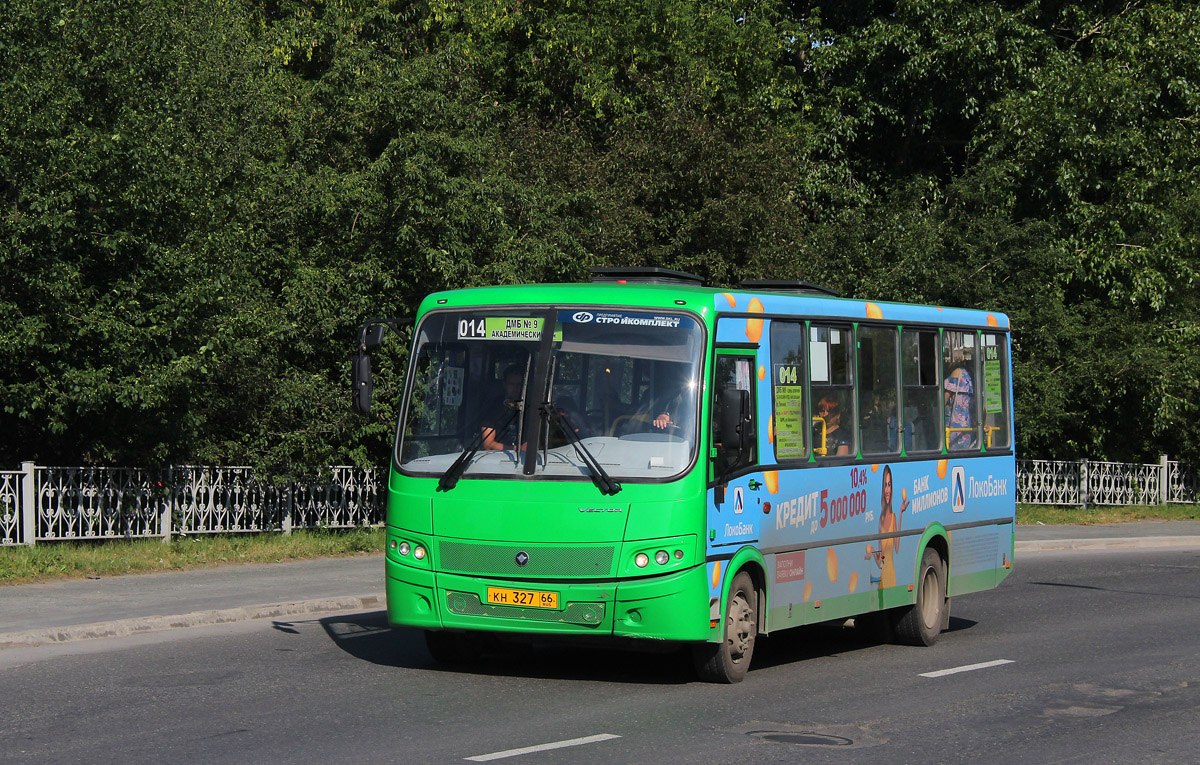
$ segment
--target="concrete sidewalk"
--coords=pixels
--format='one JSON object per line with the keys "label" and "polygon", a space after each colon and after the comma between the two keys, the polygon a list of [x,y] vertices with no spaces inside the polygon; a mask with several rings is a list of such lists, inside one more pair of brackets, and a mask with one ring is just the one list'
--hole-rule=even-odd
{"label": "concrete sidewalk", "polygon": [[259,618],[288,617],[310,614],[383,609],[383,554],[269,564],[228,565],[187,571],[50,582],[0,587],[0,648],[135,634],[166,629],[227,623]]}
{"label": "concrete sidewalk", "polygon": [[[190,571],[53,582],[0,587],[0,648],[119,636],[176,628],[312,614],[384,609],[382,554],[273,564],[232,565]],[[1200,520],[1083,526],[1017,526],[1016,553],[1055,550],[1200,548]]]}

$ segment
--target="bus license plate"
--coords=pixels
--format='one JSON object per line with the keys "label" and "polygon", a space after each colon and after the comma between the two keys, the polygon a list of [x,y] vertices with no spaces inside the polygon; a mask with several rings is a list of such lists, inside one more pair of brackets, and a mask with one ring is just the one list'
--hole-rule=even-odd
{"label": "bus license plate", "polygon": [[554,592],[512,589],[508,588],[487,587],[487,602],[492,604],[554,609],[558,609],[558,593]]}

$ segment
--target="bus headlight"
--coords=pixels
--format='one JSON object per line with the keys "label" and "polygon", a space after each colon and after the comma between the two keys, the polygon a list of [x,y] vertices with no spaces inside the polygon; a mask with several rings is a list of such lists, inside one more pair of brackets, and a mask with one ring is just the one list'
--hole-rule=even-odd
{"label": "bus headlight", "polygon": [[658,550],[655,555],[655,560],[658,565],[665,565],[669,562],[670,558],[669,554],[664,550]]}
{"label": "bus headlight", "polygon": [[645,553],[638,553],[636,556],[634,561],[636,566],[639,568],[644,568],[648,565],[649,561],[649,556]]}

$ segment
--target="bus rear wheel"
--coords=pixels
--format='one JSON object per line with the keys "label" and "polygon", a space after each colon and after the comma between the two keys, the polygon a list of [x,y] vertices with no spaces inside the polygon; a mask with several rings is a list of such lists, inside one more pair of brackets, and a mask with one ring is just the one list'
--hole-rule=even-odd
{"label": "bus rear wheel", "polygon": [[723,641],[719,643],[705,643],[695,647],[693,657],[697,674],[702,680],[719,683],[735,683],[743,680],[748,670],[754,650],[758,621],[758,594],[750,575],[743,570],[735,576],[732,582],[725,612]]}
{"label": "bus rear wheel", "polygon": [[901,610],[894,624],[894,632],[897,642],[908,645],[930,646],[935,643],[948,616],[947,611],[949,604],[947,596],[946,566],[938,552],[931,548],[926,548],[922,556],[916,587],[917,601],[911,606]]}

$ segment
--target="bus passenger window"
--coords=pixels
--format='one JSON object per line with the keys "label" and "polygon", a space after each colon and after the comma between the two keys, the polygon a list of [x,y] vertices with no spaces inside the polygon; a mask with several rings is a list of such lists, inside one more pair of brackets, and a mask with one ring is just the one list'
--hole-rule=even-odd
{"label": "bus passenger window", "polygon": [[943,336],[943,388],[944,424],[947,448],[952,451],[976,450],[980,448],[978,406],[976,335],[974,331],[945,330]]}
{"label": "bus passenger window", "polygon": [[899,453],[901,428],[898,406],[898,334],[895,328],[860,326],[858,332],[858,349],[860,433],[863,455]]}
{"label": "bus passenger window", "polygon": [[985,332],[982,336],[982,366],[983,404],[984,418],[983,425],[985,450],[1000,450],[1007,449],[1011,442],[1007,379],[1008,375],[1007,336]]}
{"label": "bus passenger window", "polygon": [[932,330],[906,330],[902,334],[901,342],[903,394],[902,419],[905,424],[904,447],[906,452],[923,452],[940,451],[942,446],[941,410],[942,406],[941,386],[937,371],[937,332]]}
{"label": "bus passenger window", "polygon": [[811,391],[813,406],[811,421],[814,453],[819,457],[843,457],[857,455],[854,425],[856,421],[853,388],[851,348],[853,344],[853,336],[849,328],[812,325],[810,329],[809,352]]}
{"label": "bus passenger window", "polygon": [[802,322],[786,322],[777,320],[772,322],[770,332],[773,418],[775,459],[780,462],[788,460],[806,459],[808,455],[807,438],[810,427],[804,395],[804,364],[803,347],[805,328]]}

